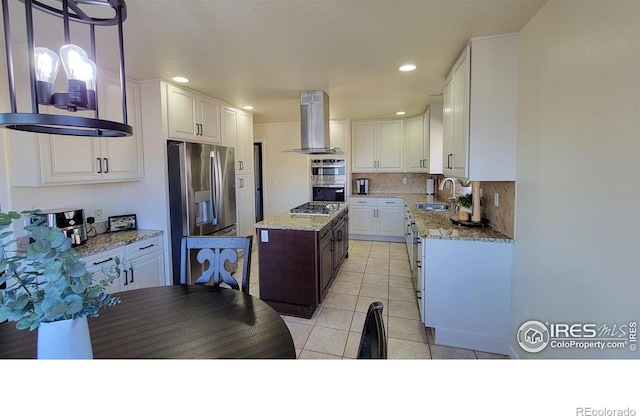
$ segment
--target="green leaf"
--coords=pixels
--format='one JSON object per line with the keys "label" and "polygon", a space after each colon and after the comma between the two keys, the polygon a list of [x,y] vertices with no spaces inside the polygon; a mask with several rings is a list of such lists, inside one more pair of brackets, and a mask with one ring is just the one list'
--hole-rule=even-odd
{"label": "green leaf", "polygon": [[81,261],[79,261],[69,264],[67,269],[70,276],[74,278],[78,278],[84,276],[87,272],[85,263]]}
{"label": "green leaf", "polygon": [[74,294],[70,295],[68,295],[64,300],[65,302],[68,306],[67,313],[72,314],[76,314],[80,312],[82,310],[83,306],[83,299],[81,296]]}

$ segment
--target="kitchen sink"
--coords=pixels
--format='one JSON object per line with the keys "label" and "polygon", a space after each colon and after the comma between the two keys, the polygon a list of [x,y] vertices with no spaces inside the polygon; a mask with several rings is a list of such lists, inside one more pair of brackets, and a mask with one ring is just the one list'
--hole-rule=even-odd
{"label": "kitchen sink", "polygon": [[445,203],[431,203],[417,202],[415,205],[416,209],[426,211],[436,211],[440,212],[442,211],[446,211],[449,209],[449,205]]}

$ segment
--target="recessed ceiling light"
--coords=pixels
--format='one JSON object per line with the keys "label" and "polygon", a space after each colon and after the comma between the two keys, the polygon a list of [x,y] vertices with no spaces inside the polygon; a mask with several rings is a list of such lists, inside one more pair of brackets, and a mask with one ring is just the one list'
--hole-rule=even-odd
{"label": "recessed ceiling light", "polygon": [[404,111],[399,111],[395,114],[398,115],[404,115],[407,113]]}
{"label": "recessed ceiling light", "polygon": [[173,80],[173,81],[181,83],[188,83],[189,81],[189,79],[185,77],[180,76],[176,76],[172,78]]}
{"label": "recessed ceiling light", "polygon": [[416,65],[412,64],[406,64],[399,67],[400,72],[401,71],[406,72],[412,71],[416,69]]}
{"label": "recessed ceiling light", "polygon": [[254,109],[253,106],[247,105],[243,107],[243,109],[248,110],[252,110]]}

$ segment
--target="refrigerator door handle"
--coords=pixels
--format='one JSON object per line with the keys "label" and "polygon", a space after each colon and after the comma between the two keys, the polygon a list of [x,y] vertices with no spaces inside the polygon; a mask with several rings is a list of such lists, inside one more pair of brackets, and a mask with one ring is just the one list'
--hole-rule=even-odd
{"label": "refrigerator door handle", "polygon": [[218,225],[218,216],[221,211],[222,197],[222,170],[220,162],[220,155],[219,151],[215,150],[210,152],[210,165],[211,195],[212,225]]}
{"label": "refrigerator door handle", "polygon": [[218,219],[217,220],[218,214],[217,198],[218,180],[218,172],[217,168],[218,164],[217,158],[216,151],[210,151],[210,162],[209,166],[210,178],[210,195],[211,217],[211,222],[213,225],[217,225]]}

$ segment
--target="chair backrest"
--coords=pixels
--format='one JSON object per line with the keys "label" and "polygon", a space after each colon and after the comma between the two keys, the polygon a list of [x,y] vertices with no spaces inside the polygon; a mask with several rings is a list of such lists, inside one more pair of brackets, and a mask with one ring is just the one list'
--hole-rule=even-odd
{"label": "chair backrest", "polygon": [[381,302],[373,302],[369,306],[364,325],[359,347],[357,359],[387,359],[387,342],[386,335],[382,313],[384,307]]}
{"label": "chair backrest", "polygon": [[[238,237],[226,236],[217,237],[201,236],[182,237],[181,246],[181,259],[180,282],[184,284],[210,284],[216,286],[224,283],[235,289],[241,289],[244,293],[249,293],[252,240],[253,236],[242,236]],[[237,274],[239,256],[237,250],[243,250],[241,286],[232,274]],[[197,250],[196,256],[192,256],[192,250]]]}

